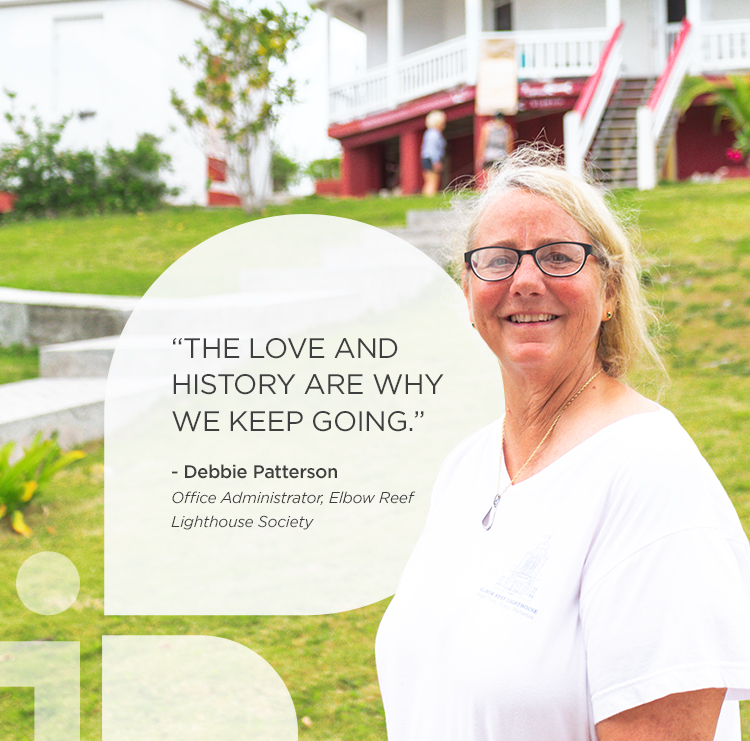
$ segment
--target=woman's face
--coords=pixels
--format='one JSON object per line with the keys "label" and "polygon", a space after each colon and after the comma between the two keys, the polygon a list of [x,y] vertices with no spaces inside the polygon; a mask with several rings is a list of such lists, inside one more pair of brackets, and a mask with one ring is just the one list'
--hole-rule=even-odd
{"label": "woman's face", "polygon": [[[482,281],[470,271],[464,273],[464,290],[474,325],[506,371],[539,372],[561,378],[583,366],[594,363],[601,322],[613,308],[614,301],[606,296],[599,267],[595,258],[590,255],[581,271],[570,277],[551,277],[542,273],[530,255],[524,255],[511,278],[496,282]],[[544,197],[524,190],[512,190],[499,196],[487,209],[478,224],[474,247],[505,246],[521,250],[529,250],[549,243],[563,241],[590,243],[590,237],[582,227],[558,205]]]}

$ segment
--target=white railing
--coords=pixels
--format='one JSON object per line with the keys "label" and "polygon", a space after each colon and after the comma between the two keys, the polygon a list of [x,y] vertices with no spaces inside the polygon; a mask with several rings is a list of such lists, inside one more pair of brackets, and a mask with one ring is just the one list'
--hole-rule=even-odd
{"label": "white railing", "polygon": [[667,52],[672,49],[682,27],[682,22],[677,22],[675,23],[668,23],[666,27],[666,48]]}
{"label": "white railing", "polygon": [[566,113],[563,119],[565,163],[566,170],[577,176],[582,175],[584,161],[600,123],[605,109],[619,76],[623,60],[622,37],[623,24],[621,22],[612,34],[603,50],[594,72],[589,78],[572,110]]}
{"label": "white railing", "polygon": [[611,33],[608,28],[564,29],[563,30],[502,32],[483,34],[482,38],[505,38],[514,39],[516,46],[516,55],[519,79],[565,77],[588,77],[596,71],[599,60]]}
{"label": "white railing", "polygon": [[750,66],[750,20],[736,20],[732,21],[716,21],[701,23],[698,29],[698,48],[693,58],[692,73],[697,74],[709,72],[721,72],[735,70],[747,70]]}
{"label": "white railing", "polygon": [[657,80],[646,106],[640,107],[637,111],[636,121],[637,131],[637,186],[642,190],[655,188],[657,180],[657,163],[656,150],[658,142],[690,62],[694,37],[693,29],[689,21],[683,20],[680,31],[671,48],[664,70]]}
{"label": "white railing", "polygon": [[[330,89],[330,121],[343,122],[436,92],[467,83],[468,79],[475,79],[475,70],[470,70],[466,36],[462,36],[405,56],[397,63],[395,75],[390,76],[387,64],[368,71],[358,79]],[[600,57],[610,33],[605,27],[559,31],[527,31],[484,33],[480,37],[480,44],[482,39],[508,39],[515,42],[518,79],[566,77],[587,77],[595,72]],[[389,90],[389,84],[397,87]]]}
{"label": "white railing", "polygon": [[430,93],[460,85],[467,80],[467,44],[464,36],[408,55],[402,58],[397,67],[398,85],[397,102],[399,103],[414,99]]}
{"label": "white railing", "polygon": [[382,110],[388,106],[388,66],[381,65],[368,71],[356,80],[331,88],[329,92],[329,120],[334,121],[344,121],[360,117],[377,110]]}

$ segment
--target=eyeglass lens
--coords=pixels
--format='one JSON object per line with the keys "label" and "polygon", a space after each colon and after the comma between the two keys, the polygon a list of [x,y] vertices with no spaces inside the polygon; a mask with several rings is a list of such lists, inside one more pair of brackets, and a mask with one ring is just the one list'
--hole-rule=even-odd
{"label": "eyeglass lens", "polygon": [[[574,274],[580,270],[586,258],[585,248],[580,244],[563,242],[541,246],[535,251],[534,256],[537,265],[545,274],[555,277],[565,277]],[[519,253],[515,249],[499,247],[488,247],[475,250],[471,256],[471,262],[474,272],[481,278],[487,280],[500,280],[508,277],[515,271],[520,259]]]}

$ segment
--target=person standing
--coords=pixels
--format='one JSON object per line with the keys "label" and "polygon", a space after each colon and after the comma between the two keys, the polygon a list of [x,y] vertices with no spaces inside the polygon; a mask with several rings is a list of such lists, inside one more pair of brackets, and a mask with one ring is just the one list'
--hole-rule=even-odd
{"label": "person standing", "polygon": [[503,113],[498,111],[494,118],[487,121],[481,129],[478,150],[479,155],[476,169],[481,169],[485,172],[494,166],[501,163],[514,150],[514,134]]}
{"label": "person standing", "polygon": [[425,121],[427,128],[422,141],[421,154],[421,160],[424,182],[422,193],[430,196],[436,194],[440,187],[440,182],[443,170],[443,161],[445,156],[446,140],[442,133],[446,125],[446,116],[443,111],[433,110],[427,116]]}

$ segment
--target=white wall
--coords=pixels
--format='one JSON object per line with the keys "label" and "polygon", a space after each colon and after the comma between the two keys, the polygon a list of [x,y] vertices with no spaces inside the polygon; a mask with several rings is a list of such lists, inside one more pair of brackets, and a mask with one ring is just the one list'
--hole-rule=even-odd
{"label": "white wall", "polygon": [[465,10],[465,3],[461,0],[444,0],[444,12],[443,37],[445,40],[455,38],[464,35],[466,31]]}
{"label": "white wall", "polygon": [[[193,41],[203,32],[199,9],[178,0],[78,0],[80,1],[7,7],[0,6],[0,86],[17,92],[16,112],[24,113],[34,105],[47,123],[83,109],[97,111],[95,116],[82,120],[74,117],[67,127],[63,144],[68,147],[101,150],[107,142],[118,148],[134,146],[138,133],[151,133],[163,138],[163,149],[172,155],[174,171],[165,178],[171,185],[183,188],[178,203],[205,203],[206,163],[204,154],[170,105],[170,87],[188,95],[192,83],[189,71],[179,64],[178,56],[191,52]],[[1,138],[7,138],[7,127],[0,129]]]}
{"label": "white wall", "polygon": [[512,7],[514,30],[535,30],[601,27],[605,25],[605,0],[566,0],[562,1],[552,0],[513,0]]}
{"label": "white wall", "polygon": [[441,42],[445,40],[443,23],[444,23],[443,13],[439,12],[441,5],[436,6],[435,0],[403,0],[404,12],[404,55]]}
{"label": "white wall", "polygon": [[387,59],[387,9],[386,0],[366,6],[363,13],[363,30],[366,35],[367,55],[367,67],[372,68],[386,63]]}
{"label": "white wall", "polygon": [[706,0],[703,1],[705,6],[702,14],[703,20],[713,20],[717,21],[730,20],[745,20],[750,19],[750,5],[747,0]]}

